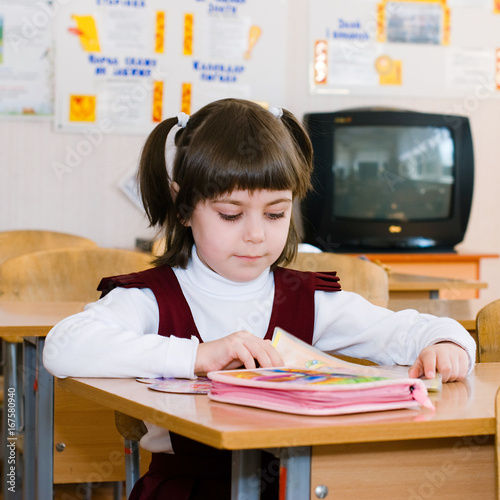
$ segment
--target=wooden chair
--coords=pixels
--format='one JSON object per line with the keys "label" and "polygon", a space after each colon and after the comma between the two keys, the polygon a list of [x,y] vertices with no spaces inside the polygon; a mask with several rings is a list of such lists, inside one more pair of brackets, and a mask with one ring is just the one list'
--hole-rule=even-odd
{"label": "wooden chair", "polygon": [[500,335],[499,331],[500,325],[500,298],[488,304],[478,311],[476,318],[476,327],[478,346],[478,362],[500,362]]}
{"label": "wooden chair", "polygon": [[42,251],[19,256],[8,260],[0,264],[0,299],[5,300],[42,301],[76,301],[89,302],[97,300],[101,294],[96,289],[101,277],[128,273],[152,267],[150,254],[125,250],[96,247],[94,248],[64,248]]}
{"label": "wooden chair", "polygon": [[307,271],[337,271],[342,289],[348,291],[355,292],[377,305],[387,307],[389,298],[388,275],[384,268],[372,262],[365,259],[344,254],[328,253],[305,253],[299,252],[294,262],[287,266],[292,269]]}
{"label": "wooden chair", "polygon": [[0,263],[8,259],[32,252],[67,247],[88,248],[93,247],[97,247],[97,244],[91,240],[83,237],[71,234],[59,232],[40,230],[13,230],[9,231],[0,232]]}
{"label": "wooden chair", "polygon": [[[10,259],[0,264],[0,298],[5,300],[28,301],[66,301],[89,302],[97,300],[101,294],[95,290],[102,277],[139,271],[151,267],[151,254],[123,250],[97,247],[93,248],[68,248],[35,252]],[[123,457],[123,439],[115,426],[115,412],[65,391],[59,391],[56,386],[54,396],[54,483],[92,483],[97,475],[103,481],[122,481],[126,478]]]}
{"label": "wooden chair", "polygon": [[[477,314],[476,319],[476,327],[478,346],[478,362],[500,362],[500,336],[499,332],[500,324],[500,298],[483,307]],[[497,499],[500,500],[500,387],[496,395],[495,405],[496,425],[495,445],[496,465],[496,475]]]}

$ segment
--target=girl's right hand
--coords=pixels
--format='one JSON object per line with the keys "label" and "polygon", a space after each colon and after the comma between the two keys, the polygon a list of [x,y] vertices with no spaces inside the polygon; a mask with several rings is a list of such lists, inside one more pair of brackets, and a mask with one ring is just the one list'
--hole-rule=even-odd
{"label": "girl's right hand", "polygon": [[260,367],[272,367],[283,366],[284,362],[269,340],[264,340],[259,338],[247,331],[239,331],[218,340],[199,344],[195,362],[195,374],[200,375],[216,370],[233,369],[243,366],[248,369],[256,368],[256,361]]}

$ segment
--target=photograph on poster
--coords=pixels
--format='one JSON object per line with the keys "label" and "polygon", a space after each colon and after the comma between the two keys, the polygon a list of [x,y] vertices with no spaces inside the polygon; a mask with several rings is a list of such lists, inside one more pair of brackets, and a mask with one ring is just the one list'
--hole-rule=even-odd
{"label": "photograph on poster", "polygon": [[443,7],[439,4],[412,2],[407,3],[397,2],[387,2],[387,8],[391,14],[387,17],[386,28],[386,42],[393,43],[433,44],[438,45],[442,43],[443,33]]}

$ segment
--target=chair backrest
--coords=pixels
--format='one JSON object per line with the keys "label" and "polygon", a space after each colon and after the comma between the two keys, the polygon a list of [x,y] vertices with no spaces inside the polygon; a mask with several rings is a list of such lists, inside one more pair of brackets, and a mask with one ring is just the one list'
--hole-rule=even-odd
{"label": "chair backrest", "polygon": [[65,248],[31,253],[10,259],[0,264],[0,298],[4,300],[23,301],[72,301],[89,302],[97,300],[101,294],[96,289],[102,277],[140,271],[152,267],[150,254],[126,250],[96,247],[97,248]]}
{"label": "chair backrest", "polygon": [[69,247],[86,248],[97,247],[97,244],[91,240],[80,236],[59,232],[40,230],[14,230],[8,231],[0,232],[0,263],[8,259],[21,255],[38,251]]}
{"label": "chair backrest", "polygon": [[500,298],[481,308],[476,316],[476,327],[478,346],[478,362],[500,362]]}
{"label": "chair backrest", "polygon": [[374,304],[386,307],[388,304],[389,295],[388,276],[384,268],[368,260],[353,256],[343,254],[329,253],[307,253],[299,252],[295,260],[288,267],[294,269],[305,271],[337,271],[342,289],[346,291],[356,292]]}

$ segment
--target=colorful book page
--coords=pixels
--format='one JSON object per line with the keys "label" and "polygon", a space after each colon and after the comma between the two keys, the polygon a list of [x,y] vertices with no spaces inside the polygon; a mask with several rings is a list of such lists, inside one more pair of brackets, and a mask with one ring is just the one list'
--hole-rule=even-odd
{"label": "colorful book page", "polygon": [[210,379],[240,386],[248,386],[286,390],[298,390],[302,391],[315,390],[322,390],[331,391],[335,385],[337,390],[342,390],[346,385],[348,390],[357,384],[372,384],[376,382],[387,381],[399,382],[404,379],[395,376],[389,377],[366,375],[351,368],[333,371],[319,370],[308,370],[297,368],[281,367],[277,368],[260,368],[253,370],[244,369],[213,372],[209,374]]}
{"label": "colorful book page", "polygon": [[[306,343],[282,329],[277,327],[273,334],[272,344],[279,353],[284,361],[284,365],[288,367],[297,367],[322,371],[323,370],[341,369],[342,370],[349,369],[355,372],[369,376],[396,377],[408,378],[408,367],[402,366],[372,366],[362,365],[345,361],[323,352]],[[438,392],[442,390],[442,381],[440,373],[433,379],[429,379],[421,378],[428,391],[434,392]]]}

